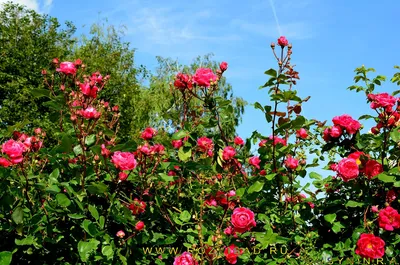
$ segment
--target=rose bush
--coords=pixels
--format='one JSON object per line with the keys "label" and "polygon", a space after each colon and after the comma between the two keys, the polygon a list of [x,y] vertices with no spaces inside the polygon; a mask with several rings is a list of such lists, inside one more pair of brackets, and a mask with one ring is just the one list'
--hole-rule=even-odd
{"label": "rose bush", "polygon": [[[182,102],[182,108],[170,115],[178,129],[148,127],[129,141],[121,142],[118,135],[120,107],[114,106],[100,96],[99,91],[106,89],[111,76],[102,76],[100,72],[86,73],[81,59],[74,63],[54,61],[50,69],[40,69],[48,86],[46,105],[60,105],[60,119],[56,125],[59,129],[55,145],[48,145],[45,132],[38,128],[32,128],[33,137],[9,127],[3,131],[0,177],[1,181],[0,200],[0,264],[136,264],[318,264],[353,264],[356,259],[375,259],[387,263],[399,260],[399,202],[400,172],[397,162],[400,155],[399,100],[395,93],[375,93],[374,88],[386,79],[380,75],[371,80],[366,76],[371,69],[357,68],[355,81],[365,81],[365,87],[356,85],[349,89],[363,92],[377,116],[365,115],[357,119],[348,114],[333,117],[331,125],[304,117],[301,112],[309,97],[301,98],[294,88],[300,77],[291,62],[293,53],[292,46],[284,36],[270,46],[277,61],[277,69],[269,69],[265,73],[269,78],[262,87],[268,89],[269,104],[254,103],[255,108],[263,112],[270,129],[267,136],[255,131],[249,139],[225,132],[223,124],[235,115],[231,102],[218,95],[219,83],[224,72],[229,70],[226,61],[215,68],[200,68],[193,72],[177,73],[170,89]],[[361,119],[374,119],[372,133],[363,133]],[[331,175],[325,178],[311,169],[324,166]],[[300,178],[309,177],[316,189],[300,185]],[[391,80],[400,85],[400,73]]]}

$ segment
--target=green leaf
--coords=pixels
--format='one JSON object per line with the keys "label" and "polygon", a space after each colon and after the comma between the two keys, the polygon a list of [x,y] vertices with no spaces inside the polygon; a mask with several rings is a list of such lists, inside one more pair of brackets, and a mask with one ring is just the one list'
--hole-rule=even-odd
{"label": "green leaf", "polygon": [[273,77],[277,77],[277,71],[274,69],[272,68],[264,72],[266,75],[269,75]]}
{"label": "green leaf", "polygon": [[262,187],[263,189],[264,183],[262,182],[256,181],[255,183],[248,188],[248,193],[250,194],[254,192],[258,192],[261,191]]}
{"label": "green leaf", "polygon": [[336,218],[336,214],[334,213],[332,214],[328,214],[324,216],[324,219],[328,222],[332,224],[335,220]]}
{"label": "green leaf", "polygon": [[351,201],[348,201],[345,205],[345,207],[360,207],[364,205],[364,203],[362,203],[350,200]]}
{"label": "green leaf", "polygon": [[259,109],[264,112],[264,108],[262,106],[259,102],[255,102],[254,105],[255,108],[258,109]]}
{"label": "green leaf", "polygon": [[18,208],[15,208],[12,214],[12,216],[11,216],[13,221],[18,225],[18,224],[22,224],[23,223],[23,219],[24,213],[22,208],[20,207],[16,207]]}
{"label": "green leaf", "polygon": [[59,205],[63,207],[68,207],[71,203],[70,199],[64,194],[62,193],[60,193],[56,195],[56,199]]}
{"label": "green leaf", "polygon": [[184,148],[182,147],[181,147],[178,152],[178,156],[180,160],[181,159],[184,162],[188,160],[191,157],[192,153],[191,149],[190,149],[186,152],[184,152]]}
{"label": "green leaf", "polygon": [[108,260],[112,259],[112,258],[114,254],[113,248],[110,246],[103,246],[102,250],[102,254],[108,258],[106,259],[110,259]]}
{"label": "green leaf", "polygon": [[236,196],[238,197],[242,197],[244,194],[246,189],[244,188],[240,188],[236,190]]}
{"label": "green leaf", "polygon": [[33,236],[29,236],[21,240],[17,239],[15,239],[15,244],[18,245],[33,245],[35,242],[35,238]]}
{"label": "green leaf", "polygon": [[56,170],[55,168],[49,176],[49,179],[54,183],[58,183],[58,178],[60,174],[60,172],[58,168],[56,168]]}
{"label": "green leaf", "polygon": [[342,228],[346,228],[339,222],[335,222],[333,225],[332,230],[334,233],[338,233],[340,232]]}
{"label": "green leaf", "polygon": [[81,219],[87,217],[85,215],[77,214],[68,214],[68,218],[69,217],[73,219]]}
{"label": "green leaf", "polygon": [[90,239],[88,242],[82,241],[81,240],[78,244],[78,250],[81,260],[84,262],[88,261],[88,260],[90,256],[97,248],[97,247],[100,243],[100,242],[94,239]]}
{"label": "green leaf", "polygon": [[58,146],[58,151],[62,153],[70,153],[72,150],[72,146],[73,144],[72,139],[69,135],[65,134],[64,134],[61,140],[61,143],[59,147]]}
{"label": "green leaf", "polygon": [[107,186],[103,183],[98,183],[92,182],[91,185],[88,186],[87,189],[90,193],[100,195],[105,193],[107,189]]}
{"label": "green leaf", "polygon": [[182,212],[181,213],[179,217],[183,222],[188,222],[191,218],[191,214],[187,211],[186,210]]}
{"label": "green leaf", "polygon": [[46,191],[50,192],[48,193],[52,193],[56,194],[61,192],[61,189],[56,185],[51,185],[50,187],[46,188]]}
{"label": "green leaf", "polygon": [[304,124],[306,121],[306,119],[302,116],[297,116],[295,120],[292,121],[293,130],[294,129],[298,129],[302,128]]}
{"label": "green leaf", "polygon": [[82,147],[80,145],[76,145],[73,149],[74,152],[76,156],[77,156],[83,153]]}
{"label": "green leaf", "polygon": [[394,176],[387,175],[384,173],[382,173],[378,175],[377,178],[382,181],[386,183],[394,183],[396,181]]}
{"label": "green leaf", "polygon": [[7,251],[4,251],[0,252],[0,265],[7,265],[11,264],[12,258],[12,252]]}
{"label": "green leaf", "polygon": [[92,221],[86,219],[82,222],[82,226],[84,229],[89,235],[94,237],[95,236],[99,233],[98,229],[96,227],[93,222],[90,222]]}
{"label": "green leaf", "polygon": [[30,92],[35,98],[45,97],[49,97],[50,95],[50,91],[48,89],[44,89],[34,88],[35,89],[30,89],[29,93]]}
{"label": "green leaf", "polygon": [[90,205],[89,204],[88,208],[91,214],[97,222],[98,218],[99,220],[99,214],[97,210],[94,206]]}
{"label": "green leaf", "polygon": [[105,217],[104,216],[100,216],[99,221],[99,225],[100,229],[104,229],[105,221]]}
{"label": "green leaf", "polygon": [[168,176],[167,174],[163,173],[159,173],[159,175],[163,180],[163,181],[167,182],[171,182],[174,181],[174,177],[172,176]]}
{"label": "green leaf", "polygon": [[171,139],[174,140],[179,140],[187,136],[188,134],[188,132],[183,130],[181,130],[173,134]]}
{"label": "green leaf", "polygon": [[96,139],[96,135],[94,134],[91,135],[85,138],[85,144],[89,146],[90,146],[95,143]]}
{"label": "green leaf", "polygon": [[315,172],[311,172],[309,175],[311,179],[322,180],[323,179],[321,175]]}
{"label": "green leaf", "polygon": [[400,140],[400,133],[399,128],[397,128],[393,130],[390,134],[391,139],[396,142],[399,142]]}
{"label": "green leaf", "polygon": [[46,101],[48,102],[44,102],[42,105],[54,110],[59,111],[61,110],[63,105],[60,104],[54,101]]}

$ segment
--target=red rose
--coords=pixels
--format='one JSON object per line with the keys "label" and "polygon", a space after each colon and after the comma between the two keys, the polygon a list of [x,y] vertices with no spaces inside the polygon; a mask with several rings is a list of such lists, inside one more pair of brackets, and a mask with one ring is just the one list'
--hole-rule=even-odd
{"label": "red rose", "polygon": [[117,151],[113,154],[111,162],[114,164],[117,169],[124,170],[130,170],[134,169],[137,165],[137,160],[136,162],[135,157],[132,153],[128,152],[123,152]]}
{"label": "red rose", "polygon": [[198,263],[189,252],[184,252],[179,256],[175,257],[175,259],[173,265],[198,265]]}
{"label": "red rose", "polygon": [[356,254],[364,258],[368,258],[373,259],[381,258],[384,256],[385,248],[385,242],[379,237],[375,236],[372,234],[362,234],[357,242],[357,247],[355,251]]}
{"label": "red rose", "polygon": [[288,46],[288,39],[287,41],[286,37],[282,36],[277,40],[279,41],[277,41],[279,46],[283,47]]}
{"label": "red rose", "polygon": [[259,165],[261,161],[258,156],[254,156],[250,158],[249,159],[249,164],[257,168],[258,169],[260,169],[260,166]]}
{"label": "red rose", "polygon": [[211,69],[207,68],[198,68],[196,71],[195,75],[193,77],[193,81],[199,86],[208,87],[210,86],[210,82],[214,82],[217,80],[217,76],[215,75]]}
{"label": "red rose", "polygon": [[22,162],[23,158],[23,154],[26,150],[26,148],[24,144],[18,141],[15,141],[11,139],[12,140],[9,140],[2,145],[2,153],[3,153],[7,154],[10,159],[11,163],[16,164]]}
{"label": "red rose", "polygon": [[224,161],[228,161],[232,159],[235,156],[236,152],[235,148],[231,147],[232,146],[228,146],[224,148],[222,155]]}
{"label": "red rose", "polygon": [[349,158],[344,158],[338,163],[337,170],[339,174],[345,182],[349,181],[351,179],[357,178],[359,174],[359,168],[357,163],[356,160]]}
{"label": "red rose", "polygon": [[298,166],[299,165],[299,161],[298,160],[293,158],[292,156],[288,156],[286,160],[285,161],[285,166],[289,169],[295,170]]}
{"label": "red rose", "polygon": [[307,131],[303,128],[300,128],[302,129],[296,131],[296,135],[298,138],[305,139],[309,136],[308,135]]}
{"label": "red rose", "polygon": [[392,231],[395,229],[400,228],[400,215],[397,210],[389,206],[379,212],[378,223],[379,221],[379,227],[380,227],[388,231]]}
{"label": "red rose", "polygon": [[234,209],[233,213],[231,217],[231,222],[235,230],[235,232],[243,233],[250,230],[251,228],[256,226],[256,223],[254,218],[254,214],[250,209],[243,207],[238,208]]}
{"label": "red rose", "polygon": [[185,89],[187,88],[191,89],[192,87],[192,85],[191,76],[186,74],[180,73],[179,72],[176,76],[174,83],[175,88],[181,89]]}
{"label": "red rose", "polygon": [[265,140],[261,140],[259,144],[259,148],[260,147],[266,146],[265,145],[267,142],[267,140],[263,139]]}
{"label": "red rose", "polygon": [[383,168],[381,164],[378,162],[374,160],[368,160],[366,164],[365,163],[364,171],[366,176],[370,179],[374,177],[383,172]]}
{"label": "red rose", "polygon": [[136,197],[133,202],[129,205],[129,209],[130,209],[133,215],[136,215],[145,212],[146,207],[146,203],[142,201],[139,201]]}
{"label": "red rose", "polygon": [[346,130],[348,134],[354,134],[361,128],[361,124],[356,120],[355,120],[349,115],[345,114],[343,115],[334,117],[332,120],[334,124],[334,125],[338,125],[345,129]]}
{"label": "red rose", "polygon": [[233,244],[228,247],[225,248],[224,253],[226,259],[229,264],[236,264],[237,262],[238,255],[241,254],[239,249]]}
{"label": "red rose", "polygon": [[227,62],[221,62],[220,66],[220,70],[223,72],[227,70],[228,66]]}
{"label": "red rose", "polygon": [[206,152],[212,149],[213,148],[213,144],[212,140],[206,137],[202,137],[197,140],[197,145],[202,152]]}
{"label": "red rose", "polygon": [[135,229],[138,231],[140,231],[144,229],[145,225],[143,221],[139,221],[135,226]]}
{"label": "red rose", "polygon": [[63,73],[67,75],[72,75],[76,74],[76,68],[74,64],[75,63],[69,62],[63,62],[60,64],[60,68],[57,68],[56,71],[59,72]]}
{"label": "red rose", "polygon": [[146,140],[150,140],[157,134],[157,130],[153,128],[149,127],[147,128],[142,132],[141,137],[142,139]]}
{"label": "red rose", "polygon": [[234,138],[234,144],[239,145],[244,145],[244,140],[240,137],[238,136]]}

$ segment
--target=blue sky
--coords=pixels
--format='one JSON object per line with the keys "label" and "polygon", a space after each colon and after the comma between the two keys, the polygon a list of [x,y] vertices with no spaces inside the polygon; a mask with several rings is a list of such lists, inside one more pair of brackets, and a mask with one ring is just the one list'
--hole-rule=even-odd
{"label": "blue sky", "polygon": [[[250,0],[246,1],[210,0],[180,1],[112,0],[87,0],[83,1],[73,0],[15,0],[39,11],[57,17],[61,21],[68,20],[74,22],[80,32],[85,32],[92,23],[101,21],[106,17],[111,24],[118,26],[127,26],[125,40],[131,43],[132,48],[136,48],[136,63],[145,65],[150,70],[157,66],[155,56],[178,58],[183,63],[188,63],[197,56],[213,52],[215,61],[228,61],[229,67],[226,76],[233,87],[235,95],[243,97],[249,104],[258,101],[263,104],[269,104],[267,90],[257,90],[267,79],[263,71],[276,66],[269,44],[281,35],[286,36],[293,45],[293,53],[292,60],[300,74],[297,90],[301,97],[311,96],[309,102],[302,106],[305,117],[331,121],[332,117],[347,113],[356,118],[367,112],[371,113],[363,95],[345,89],[353,84],[354,68],[363,65],[375,68],[377,72],[390,78],[395,72],[393,66],[400,63],[398,25],[398,10],[400,10],[400,0],[375,1],[321,0]],[[242,123],[238,131],[243,138],[249,136],[256,129],[265,135],[270,135],[270,125],[265,123],[262,113],[249,105],[246,110]],[[387,81],[380,91],[391,92],[399,88]],[[270,1],[274,4],[279,24],[278,28]]]}

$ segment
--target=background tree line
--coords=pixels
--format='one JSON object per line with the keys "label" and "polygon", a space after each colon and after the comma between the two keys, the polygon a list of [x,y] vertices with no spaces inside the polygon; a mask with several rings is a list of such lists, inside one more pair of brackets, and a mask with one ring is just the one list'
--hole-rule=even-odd
{"label": "background tree line", "polygon": [[[49,141],[56,141],[58,129],[57,125],[61,114],[56,106],[45,105],[47,98],[41,94],[37,93],[38,89],[44,89],[42,69],[49,70],[55,67],[51,60],[58,58],[62,61],[73,61],[80,58],[90,72],[98,71],[104,75],[109,74],[111,78],[109,83],[99,96],[111,104],[120,106],[121,111],[119,135],[124,140],[138,136],[140,131],[148,126],[164,128],[166,132],[172,132],[179,129],[179,125],[172,122],[174,115],[178,115],[182,105],[178,94],[170,89],[174,77],[179,70],[192,73],[200,65],[204,67],[210,67],[215,70],[219,68],[219,63],[212,60],[211,54],[196,58],[191,65],[180,65],[176,62],[168,58],[157,57],[159,64],[155,72],[151,73],[143,66],[136,66],[135,61],[135,50],[130,43],[123,40],[123,32],[109,24],[92,24],[89,34],[77,36],[74,24],[68,21],[63,25],[54,17],[41,14],[17,4],[6,3],[0,11],[0,126],[4,136],[8,136],[14,130],[28,130],[32,128],[41,126],[47,133]],[[226,111],[222,127],[226,135],[232,140],[244,110],[245,101],[233,95],[231,85],[224,82],[217,94],[223,99],[233,99],[235,107]],[[217,133],[214,117],[210,116],[210,122],[204,126],[199,126],[197,130],[213,130]]]}

